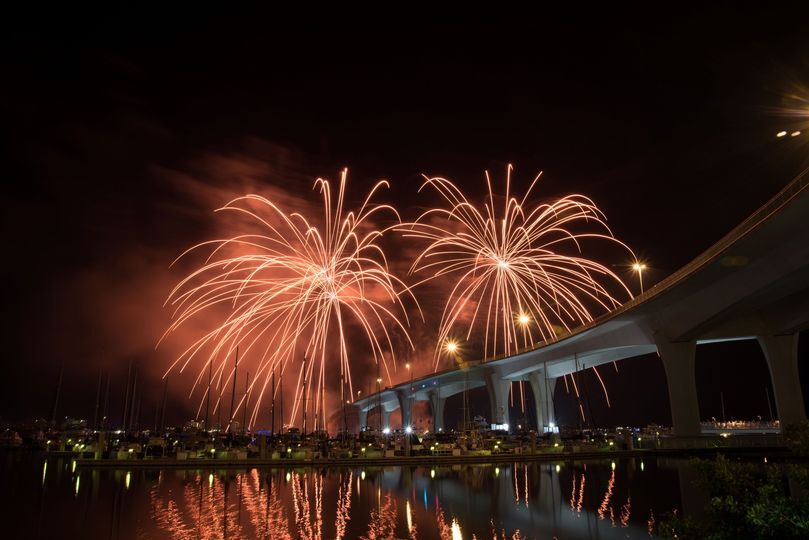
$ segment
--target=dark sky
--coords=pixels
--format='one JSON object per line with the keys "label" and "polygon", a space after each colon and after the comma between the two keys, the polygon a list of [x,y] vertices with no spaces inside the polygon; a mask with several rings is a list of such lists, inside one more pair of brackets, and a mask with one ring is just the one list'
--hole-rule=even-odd
{"label": "dark sky", "polygon": [[[501,176],[507,162],[516,165],[516,184],[524,190],[537,171],[545,171],[539,198],[578,192],[590,195],[607,215],[614,233],[649,261],[648,283],[660,280],[697,255],[772,196],[808,163],[809,135],[776,139],[776,131],[809,128],[809,41],[805,15],[786,7],[761,12],[718,6],[699,11],[636,19],[636,13],[573,14],[435,21],[365,13],[362,18],[313,22],[272,13],[149,13],[123,9],[102,17],[69,16],[19,21],[2,36],[0,101],[4,154],[3,228],[4,232],[3,375],[0,379],[0,419],[47,417],[60,364],[66,365],[61,414],[91,416],[99,367],[112,372],[115,411],[129,359],[142,362],[150,400],[159,394],[157,376],[171,358],[153,348],[169,318],[161,303],[180,275],[167,270],[172,258],[213,231],[211,210],[248,189],[269,189],[306,199],[314,176],[334,177],[348,165],[352,192],[360,194],[378,177],[392,181],[391,199],[411,219],[425,201],[415,193],[420,174],[446,175],[474,196],[482,194],[484,169]],[[592,406],[603,422],[669,422],[663,371],[657,358],[631,359],[608,383],[617,403],[608,411],[594,396]],[[764,397],[741,399],[767,369],[757,348],[730,345],[700,352],[697,373],[704,416],[715,415],[713,382],[729,357],[746,366],[724,391],[730,415],[751,416],[767,409]],[[172,392],[173,409],[182,418],[192,406],[181,391]]]}

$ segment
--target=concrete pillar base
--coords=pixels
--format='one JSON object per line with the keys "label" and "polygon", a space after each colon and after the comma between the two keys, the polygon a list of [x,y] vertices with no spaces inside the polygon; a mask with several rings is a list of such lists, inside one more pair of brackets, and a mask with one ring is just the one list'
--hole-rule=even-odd
{"label": "concrete pillar base", "polygon": [[413,399],[411,393],[409,390],[398,390],[396,392],[402,419],[401,424],[402,429],[404,429],[408,426],[412,426],[412,417],[411,419]]}
{"label": "concrete pillar base", "polygon": [[433,417],[433,432],[443,431],[445,427],[444,424],[444,407],[446,399],[445,397],[440,397],[438,391],[433,390],[429,392],[429,400]]}
{"label": "concrete pillar base", "polygon": [[758,336],[758,340],[769,366],[778,416],[782,428],[787,425],[804,423],[807,419],[799,377],[797,348],[798,344],[798,333],[789,335],[768,335]]}
{"label": "concrete pillar base", "polygon": [[358,414],[359,422],[358,431],[362,431],[363,428],[367,427],[367,421],[368,411],[366,410],[360,409],[358,410]]}
{"label": "concrete pillar base", "polygon": [[696,345],[694,341],[673,343],[661,338],[657,343],[657,347],[666,372],[671,409],[673,433],[677,436],[699,436],[701,432],[699,410],[695,380],[695,353]]}
{"label": "concrete pillar base", "polygon": [[485,379],[486,385],[489,395],[491,412],[490,423],[497,424],[505,424],[510,426],[509,409],[509,404],[508,400],[511,381],[500,377],[500,375],[493,370],[487,370],[485,374]]}
{"label": "concrete pillar base", "polygon": [[538,371],[530,374],[529,379],[534,399],[537,422],[537,432],[542,433],[553,428],[556,425],[554,404],[553,401],[557,378],[546,378],[544,372]]}

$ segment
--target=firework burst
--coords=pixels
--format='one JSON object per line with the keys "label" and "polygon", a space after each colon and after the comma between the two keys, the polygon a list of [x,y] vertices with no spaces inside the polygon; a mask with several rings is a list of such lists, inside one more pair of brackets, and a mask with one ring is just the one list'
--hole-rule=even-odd
{"label": "firework burst", "polygon": [[415,221],[395,227],[406,236],[426,241],[427,245],[414,261],[410,272],[428,274],[421,283],[446,276],[452,278],[452,285],[441,317],[435,359],[437,367],[441,349],[459,326],[465,325],[468,340],[477,324],[483,327],[483,357],[491,358],[501,354],[509,355],[537,343],[555,340],[559,332],[592,321],[594,310],[611,310],[621,303],[609,290],[617,289],[631,298],[631,292],[617,275],[604,265],[582,255],[582,243],[594,241],[608,242],[631,252],[628,247],[613,236],[607,225],[605,216],[590,199],[582,195],[569,195],[547,203],[527,206],[527,201],[541,175],[536,177],[523,197],[519,199],[511,195],[511,165],[507,170],[505,194],[502,204],[496,201],[488,171],[486,177],[488,196],[481,210],[472,204],[458,187],[447,179],[427,176],[419,191],[431,187],[443,198],[445,205],[424,211]]}
{"label": "firework burst", "polygon": [[[203,264],[182,280],[170,293],[167,303],[173,307],[173,321],[163,338],[206,311],[224,312],[223,321],[189,346],[168,369],[183,371],[193,363],[199,369],[191,394],[199,387],[205,388],[197,415],[211,395],[211,383],[203,384],[205,375],[212,376],[219,388],[227,388],[237,367],[227,360],[241,347],[241,357],[257,367],[247,395],[258,391],[248,425],[254,425],[264,394],[279,392],[274,375],[291,371],[297,395],[288,418],[291,425],[307,407],[324,417],[324,391],[329,362],[338,356],[342,399],[353,394],[347,339],[348,324],[355,323],[367,339],[371,357],[381,365],[390,380],[389,361],[395,362],[390,327],[397,327],[410,343],[402,294],[414,299],[402,282],[389,272],[386,257],[379,243],[382,233],[371,221],[384,212],[399,221],[399,215],[392,206],[371,202],[376,193],[388,183],[381,180],[371,189],[357,213],[344,210],[347,171],[343,169],[335,201],[329,181],[317,178],[315,185],[322,195],[324,212],[321,227],[300,213],[288,213],[271,201],[255,194],[238,197],[217,211],[236,213],[246,217],[255,229],[236,236],[202,242],[183,253],[178,259],[200,250],[210,250]],[[214,404],[214,411],[221,406],[221,391]],[[336,370],[331,370],[329,376],[336,382]],[[244,405],[243,397],[234,410]]]}

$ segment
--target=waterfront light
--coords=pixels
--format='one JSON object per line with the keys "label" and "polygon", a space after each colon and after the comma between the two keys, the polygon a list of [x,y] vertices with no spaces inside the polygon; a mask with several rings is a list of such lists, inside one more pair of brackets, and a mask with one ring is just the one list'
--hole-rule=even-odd
{"label": "waterfront light", "polygon": [[407,434],[411,434],[412,432],[412,427],[409,425],[405,427],[405,431]]}
{"label": "waterfront light", "polygon": [[453,340],[449,340],[446,344],[445,348],[447,352],[451,354],[455,354],[457,352],[458,348],[458,344],[457,342]]}
{"label": "waterfront light", "polygon": [[561,466],[558,464],[557,463],[555,469],[557,473],[559,473],[561,469]]}
{"label": "waterfront light", "polygon": [[616,465],[615,461],[612,461],[611,464],[611,469],[614,471],[616,467]]}
{"label": "waterfront light", "polygon": [[780,138],[786,136],[787,132],[785,131],[781,131],[776,134],[776,137]]}
{"label": "waterfront light", "polygon": [[390,428],[387,427],[382,430],[382,431],[384,435],[389,435],[390,433]]}

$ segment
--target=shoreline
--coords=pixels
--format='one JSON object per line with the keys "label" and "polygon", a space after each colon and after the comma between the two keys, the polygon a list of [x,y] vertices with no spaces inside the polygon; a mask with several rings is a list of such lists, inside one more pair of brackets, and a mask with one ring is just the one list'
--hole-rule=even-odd
{"label": "shoreline", "polygon": [[[752,455],[767,454],[774,457],[792,457],[792,453],[783,447],[724,448],[675,449],[646,449],[591,452],[563,452],[528,454],[506,454],[487,456],[427,456],[333,459],[264,459],[258,458],[236,459],[135,459],[129,460],[76,458],[76,467],[87,469],[223,469],[254,468],[297,468],[304,467],[335,468],[373,466],[409,466],[432,465],[493,464],[521,462],[551,462],[636,457],[696,457],[721,453],[730,454]],[[67,457],[65,456],[49,456],[45,457]]]}

